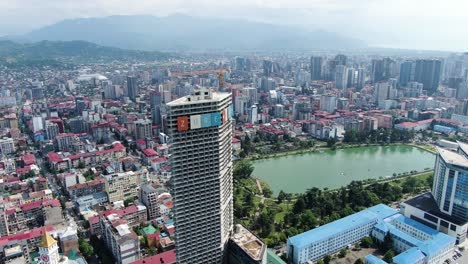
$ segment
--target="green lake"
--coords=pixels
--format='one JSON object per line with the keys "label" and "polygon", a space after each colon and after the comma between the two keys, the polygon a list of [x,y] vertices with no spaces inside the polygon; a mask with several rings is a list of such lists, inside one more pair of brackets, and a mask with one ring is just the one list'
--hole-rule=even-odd
{"label": "green lake", "polygon": [[268,183],[275,195],[281,190],[292,193],[301,193],[313,187],[334,189],[348,184],[353,180],[363,180],[373,178],[390,177],[395,173],[402,173],[414,170],[421,171],[428,168],[432,169],[434,167],[435,157],[433,154],[415,147],[403,145],[394,145],[390,146],[375,146],[343,149],[288,156],[258,160],[254,161],[254,169],[253,176],[261,179]]}

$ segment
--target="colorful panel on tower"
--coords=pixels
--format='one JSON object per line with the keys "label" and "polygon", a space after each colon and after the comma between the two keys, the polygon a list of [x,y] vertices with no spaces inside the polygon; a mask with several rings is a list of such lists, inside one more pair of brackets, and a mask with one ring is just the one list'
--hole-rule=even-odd
{"label": "colorful panel on tower", "polygon": [[221,113],[219,112],[214,112],[216,113],[211,113],[211,126],[219,126],[223,123],[220,122],[222,121],[221,118]]}
{"label": "colorful panel on tower", "polygon": [[201,124],[201,115],[191,115],[190,118],[190,129],[197,129],[202,127]]}
{"label": "colorful panel on tower", "polygon": [[201,127],[204,128],[213,126],[211,124],[211,113],[207,113],[209,114],[202,114],[201,117]]}
{"label": "colorful panel on tower", "polygon": [[177,116],[177,121],[178,131],[187,131],[189,128],[188,120],[188,116],[179,116],[178,118]]}

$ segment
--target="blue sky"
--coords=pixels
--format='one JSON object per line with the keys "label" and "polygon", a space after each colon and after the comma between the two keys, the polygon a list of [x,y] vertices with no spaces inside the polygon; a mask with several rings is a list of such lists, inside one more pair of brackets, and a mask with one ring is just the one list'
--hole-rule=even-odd
{"label": "blue sky", "polygon": [[176,13],[199,16],[245,19],[280,24],[287,24],[309,29],[322,29],[361,39],[370,45],[402,48],[447,50],[464,51],[468,50],[468,1],[463,0],[305,0],[2,0],[0,4],[0,35],[22,33],[66,19],[115,15],[131,15],[144,14],[164,16]]}

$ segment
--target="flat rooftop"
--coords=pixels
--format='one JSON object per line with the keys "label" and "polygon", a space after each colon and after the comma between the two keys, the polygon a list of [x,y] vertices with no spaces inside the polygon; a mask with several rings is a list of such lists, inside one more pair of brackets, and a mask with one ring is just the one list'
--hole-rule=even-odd
{"label": "flat rooftop", "polygon": [[398,211],[390,207],[383,204],[377,205],[356,213],[308,231],[292,237],[288,239],[288,242],[295,247],[302,248],[308,245],[322,241],[331,237],[336,236],[346,231],[369,223],[378,220],[382,220],[399,213]]}
{"label": "flat rooftop", "polygon": [[256,261],[260,261],[262,259],[266,249],[266,245],[257,237],[247,229],[240,225],[236,225],[235,229],[235,233],[229,238],[242,249],[246,253],[253,259]]}
{"label": "flat rooftop", "polygon": [[195,93],[199,92],[202,94],[198,95],[190,95],[179,98],[168,103],[166,104],[169,106],[174,106],[188,104],[195,104],[200,103],[215,102],[220,101],[225,98],[229,97],[231,95],[228,93],[216,92],[212,92],[207,89],[202,89],[200,90],[195,90],[194,94]]}
{"label": "flat rooftop", "polygon": [[464,155],[448,150],[437,147],[437,150],[439,154],[446,163],[447,163],[461,167],[468,168],[468,160]]}
{"label": "flat rooftop", "polygon": [[465,223],[462,221],[458,220],[450,215],[441,212],[434,198],[431,193],[432,192],[428,192],[423,194],[422,194],[408,200],[404,202],[404,203],[414,207],[431,214],[449,222],[453,223],[457,225],[462,225]]}

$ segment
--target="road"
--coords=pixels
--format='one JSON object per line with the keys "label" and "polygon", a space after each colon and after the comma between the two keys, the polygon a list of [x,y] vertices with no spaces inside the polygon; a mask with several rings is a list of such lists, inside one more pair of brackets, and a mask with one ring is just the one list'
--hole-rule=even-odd
{"label": "road", "polygon": [[[66,202],[66,208],[62,212],[65,219],[70,226],[74,226],[78,228],[78,230],[82,230],[82,222],[76,213],[74,212],[73,207],[74,207],[73,203],[66,198],[68,197],[62,187],[58,185],[55,178],[53,174],[46,172],[44,176],[45,176],[48,182],[48,185],[57,199],[64,199]],[[47,171],[46,165],[43,160],[41,156],[36,153],[35,155],[37,164],[43,171]]]}

